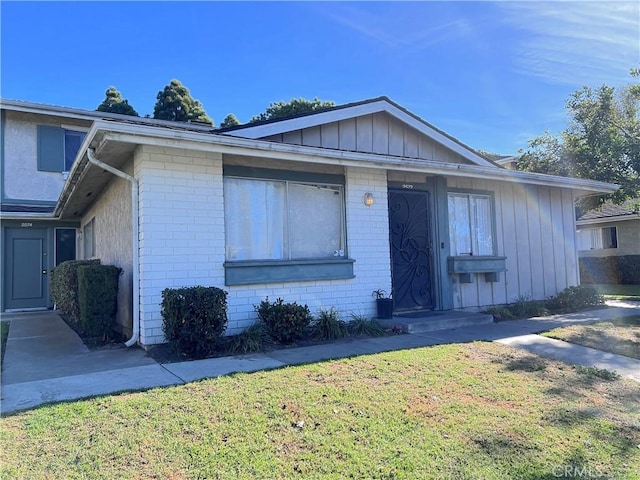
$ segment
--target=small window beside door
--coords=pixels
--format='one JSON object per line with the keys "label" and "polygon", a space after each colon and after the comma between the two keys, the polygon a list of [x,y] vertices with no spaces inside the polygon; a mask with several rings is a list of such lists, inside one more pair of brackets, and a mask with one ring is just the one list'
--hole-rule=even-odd
{"label": "small window beside door", "polygon": [[55,264],[56,266],[65,261],[76,259],[76,232],[75,228],[56,228],[55,233]]}
{"label": "small window beside door", "polygon": [[83,230],[83,241],[84,259],[89,259],[94,258],[96,254],[95,249],[95,218],[92,218],[88,223],[84,225]]}
{"label": "small window beside door", "polygon": [[448,193],[448,206],[451,256],[488,256],[495,255],[494,242],[493,200],[493,196],[467,193]]}

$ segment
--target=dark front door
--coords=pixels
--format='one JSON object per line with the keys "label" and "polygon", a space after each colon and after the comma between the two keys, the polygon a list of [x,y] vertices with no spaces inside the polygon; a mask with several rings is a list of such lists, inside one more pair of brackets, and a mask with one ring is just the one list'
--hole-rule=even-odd
{"label": "dark front door", "polygon": [[389,216],[394,310],[421,309],[433,309],[432,288],[431,257],[431,243],[429,213],[429,193],[422,191],[393,190],[389,191]]}
{"label": "dark front door", "polygon": [[46,308],[48,304],[47,247],[47,230],[34,228],[6,228],[5,247],[5,309],[14,309]]}

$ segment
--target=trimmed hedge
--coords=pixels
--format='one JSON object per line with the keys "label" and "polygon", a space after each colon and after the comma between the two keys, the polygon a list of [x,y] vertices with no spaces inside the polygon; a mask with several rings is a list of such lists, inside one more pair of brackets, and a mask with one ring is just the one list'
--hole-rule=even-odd
{"label": "trimmed hedge", "polygon": [[547,305],[550,310],[555,313],[565,313],[578,311],[592,307],[598,307],[604,304],[603,298],[598,292],[595,287],[588,285],[581,285],[568,287],[547,301]]}
{"label": "trimmed hedge", "polygon": [[592,257],[580,257],[579,262],[581,281],[582,284],[617,284],[640,285],[640,255],[628,255],[626,256]]}
{"label": "trimmed hedge", "polygon": [[100,265],[100,259],[94,259],[92,260],[72,260],[63,262],[55,268],[51,270],[50,283],[50,288],[52,297],[57,309],[65,315],[70,323],[78,327],[80,323],[80,309],[78,299],[78,284],[77,271],[80,266],[89,265]]}
{"label": "trimmed hedge", "polygon": [[254,307],[260,320],[265,324],[272,338],[282,343],[290,343],[297,339],[302,337],[312,318],[310,311],[307,305],[299,305],[295,302],[291,303],[285,303],[283,299],[279,298],[274,302],[269,302],[268,297],[258,305]]}
{"label": "trimmed hedge", "polygon": [[219,345],[227,324],[227,292],[216,287],[195,286],[175,289],[169,288],[162,291],[162,303],[163,331],[167,340],[178,353],[193,358],[204,358],[215,350]]}
{"label": "trimmed hedge", "polygon": [[77,269],[79,316],[79,326],[83,335],[91,337],[99,337],[104,340],[108,339],[113,328],[117,311],[117,298],[119,277],[122,272],[121,268],[111,265],[79,265]]}

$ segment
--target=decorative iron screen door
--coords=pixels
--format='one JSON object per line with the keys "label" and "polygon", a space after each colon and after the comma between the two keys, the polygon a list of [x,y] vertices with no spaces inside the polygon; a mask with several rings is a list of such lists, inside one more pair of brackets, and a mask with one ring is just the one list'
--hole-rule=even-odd
{"label": "decorative iron screen door", "polygon": [[429,193],[422,191],[390,190],[389,195],[389,217],[394,308],[398,310],[417,309],[433,309],[431,262],[431,243],[429,213]]}

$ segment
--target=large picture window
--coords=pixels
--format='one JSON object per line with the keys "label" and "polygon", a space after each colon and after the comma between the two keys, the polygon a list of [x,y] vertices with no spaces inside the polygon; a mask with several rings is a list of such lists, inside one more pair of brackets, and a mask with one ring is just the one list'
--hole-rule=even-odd
{"label": "large picture window", "polygon": [[257,260],[294,260],[343,257],[345,247],[344,218],[344,189],[342,185],[319,184],[284,180],[271,180],[247,178],[225,177],[224,183],[226,239],[226,261]]}
{"label": "large picture window", "polygon": [[448,208],[450,232],[451,256],[490,256],[495,254],[494,249],[493,218],[492,197],[487,195],[460,193],[448,193]]}

